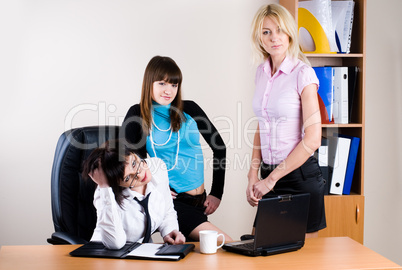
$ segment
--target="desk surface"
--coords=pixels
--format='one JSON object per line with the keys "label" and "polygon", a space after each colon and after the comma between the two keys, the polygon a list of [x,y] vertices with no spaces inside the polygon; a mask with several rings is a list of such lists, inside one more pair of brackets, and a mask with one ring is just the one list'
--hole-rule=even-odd
{"label": "desk surface", "polygon": [[178,262],[117,259],[79,258],[70,256],[69,252],[78,247],[69,245],[57,246],[48,245],[34,246],[3,246],[0,250],[0,270],[19,269],[55,269],[59,270],[68,269],[78,270],[83,269],[94,269],[98,270],[107,269],[139,269],[143,270],[150,269],[162,270],[199,269],[246,269],[250,270],[257,269],[360,269],[402,269],[400,266],[348,237],[334,237],[332,238],[325,238],[307,239],[304,247],[300,250],[287,253],[264,257],[249,257],[230,253],[220,249],[217,254],[209,255],[200,254],[198,242],[194,251]]}

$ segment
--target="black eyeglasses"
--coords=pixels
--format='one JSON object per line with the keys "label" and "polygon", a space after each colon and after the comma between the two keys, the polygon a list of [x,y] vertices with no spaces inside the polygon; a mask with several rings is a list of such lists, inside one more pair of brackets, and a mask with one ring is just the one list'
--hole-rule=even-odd
{"label": "black eyeglasses", "polygon": [[[132,163],[132,167],[135,171],[136,165],[137,167],[136,172],[132,178],[131,182],[129,187],[132,188],[135,186],[135,183],[133,187],[133,184],[134,180],[138,180],[139,179],[138,175],[142,172],[144,165],[145,164],[147,164],[146,160],[142,159],[140,159],[137,166],[137,159],[134,158],[133,162]],[[132,175],[128,175],[124,180],[124,182],[128,182],[130,180],[131,176]]]}

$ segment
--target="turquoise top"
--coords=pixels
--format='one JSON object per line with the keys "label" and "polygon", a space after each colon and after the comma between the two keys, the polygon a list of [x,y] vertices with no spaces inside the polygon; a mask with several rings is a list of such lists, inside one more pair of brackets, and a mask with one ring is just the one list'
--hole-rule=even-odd
{"label": "turquoise top", "polygon": [[[204,160],[200,142],[200,135],[196,121],[185,112],[186,121],[182,123],[179,132],[172,132],[170,128],[170,105],[163,106],[153,101],[153,109],[152,113],[153,121],[152,128],[147,138],[146,148],[148,153],[151,157],[157,157],[165,162],[159,166],[166,166],[168,171],[169,179],[169,185],[178,193],[190,191],[201,186],[204,182]],[[178,146],[178,138],[180,138]],[[176,162],[177,155],[177,164]]]}

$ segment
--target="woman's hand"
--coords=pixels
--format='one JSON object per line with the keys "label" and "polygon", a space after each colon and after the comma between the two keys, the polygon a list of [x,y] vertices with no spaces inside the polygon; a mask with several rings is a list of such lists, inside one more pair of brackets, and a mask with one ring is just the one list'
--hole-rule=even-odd
{"label": "woman's hand", "polygon": [[204,205],[206,208],[204,213],[205,215],[209,215],[215,212],[218,207],[219,207],[221,200],[216,197],[212,195],[208,195],[204,203]]}
{"label": "woman's hand", "polygon": [[171,190],[170,192],[171,192],[172,199],[176,199],[176,198],[178,194],[175,192]]}
{"label": "woman's hand", "polygon": [[250,171],[248,175],[248,185],[246,191],[246,195],[248,203],[253,207],[258,205],[258,203],[259,199],[255,196],[254,187],[254,186],[258,181],[259,183],[258,174],[259,173],[253,173]]}
{"label": "woman's hand", "polygon": [[101,166],[97,166],[99,167],[95,169],[88,174],[91,179],[101,188],[105,188],[110,186],[109,185],[105,174]]}
{"label": "woman's hand", "polygon": [[276,183],[272,180],[271,180],[269,176],[265,179],[261,180],[254,184],[253,188],[255,196],[257,199],[261,199],[262,197],[273,189]]}
{"label": "woman's hand", "polygon": [[174,245],[179,244],[184,244],[186,239],[185,238],[185,237],[181,232],[177,230],[173,230],[173,231],[169,233],[169,234],[164,237],[163,238],[164,242],[170,244]]}

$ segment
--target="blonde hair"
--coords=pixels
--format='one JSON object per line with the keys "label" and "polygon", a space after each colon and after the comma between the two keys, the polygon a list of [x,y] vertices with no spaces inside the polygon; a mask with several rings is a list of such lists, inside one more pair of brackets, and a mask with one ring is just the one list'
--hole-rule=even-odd
{"label": "blonde hair", "polygon": [[287,56],[293,59],[299,59],[309,65],[311,65],[307,58],[300,49],[298,37],[298,31],[296,23],[293,17],[287,9],[282,6],[278,4],[271,4],[263,6],[259,9],[254,17],[252,24],[252,30],[251,39],[253,50],[254,60],[259,62],[259,61],[268,59],[270,55],[266,51],[263,46],[261,39],[263,23],[264,20],[267,16],[273,20],[280,26],[281,30],[289,36],[289,46],[287,52]]}

